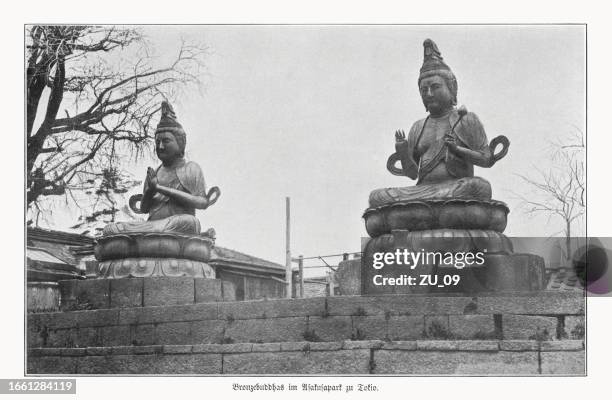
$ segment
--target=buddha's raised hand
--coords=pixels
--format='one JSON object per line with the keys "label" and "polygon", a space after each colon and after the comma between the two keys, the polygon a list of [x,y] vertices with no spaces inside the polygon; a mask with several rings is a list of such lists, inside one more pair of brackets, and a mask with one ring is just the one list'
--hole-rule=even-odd
{"label": "buddha's raised hand", "polygon": [[405,149],[406,147],[407,149],[407,143],[405,134],[403,130],[397,130],[395,133],[395,138],[396,142],[395,145],[396,151],[400,151]]}

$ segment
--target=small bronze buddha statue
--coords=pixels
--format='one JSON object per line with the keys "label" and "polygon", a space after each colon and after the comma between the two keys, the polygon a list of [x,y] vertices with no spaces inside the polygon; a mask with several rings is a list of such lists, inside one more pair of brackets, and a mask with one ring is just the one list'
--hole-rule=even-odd
{"label": "small bronze buddha statue", "polygon": [[[155,133],[156,154],[162,163],[156,170],[148,168],[144,185],[143,194],[134,196],[130,200],[130,206],[136,213],[148,213],[149,217],[147,222],[120,222],[107,225],[103,231],[103,235],[132,232],[172,232],[188,234],[200,234],[200,222],[195,216],[195,209],[206,209],[216,202],[220,194],[219,188],[214,187],[207,193],[203,174],[199,165],[192,161],[185,161],[184,156],[186,144],[186,134],[181,124],[177,121],[175,112],[169,102],[163,102],[161,107],[162,115]],[[136,207],[139,200],[141,207]]]}
{"label": "small bronze buddha statue", "polygon": [[144,185],[143,193],[131,197],[129,203],[132,210],[138,213],[149,213],[148,221],[119,222],[110,224],[105,227],[101,238],[96,241],[95,254],[99,262],[99,275],[108,278],[144,277],[157,276],[182,276],[215,278],[215,270],[206,263],[210,260],[215,238],[214,228],[202,233],[200,223],[195,214],[195,209],[206,209],[216,202],[221,191],[215,186],[207,193],[202,170],[197,163],[185,160],[186,134],[170,104],[164,101],[161,106],[161,118],[155,133],[155,143],[156,153],[161,162],[157,169],[148,168]]}

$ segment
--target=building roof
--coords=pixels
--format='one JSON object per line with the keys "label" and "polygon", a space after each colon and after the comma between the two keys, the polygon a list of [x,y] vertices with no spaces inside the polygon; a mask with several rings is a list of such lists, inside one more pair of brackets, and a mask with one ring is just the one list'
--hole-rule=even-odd
{"label": "building roof", "polygon": [[[32,248],[36,249],[31,257],[41,257],[45,254],[67,264],[76,265],[81,257],[93,255],[94,238],[87,235],[37,228],[28,227],[27,232],[28,255]],[[225,247],[215,246],[212,251],[210,263],[217,266],[234,268],[277,275],[283,275],[285,271],[285,266]]]}
{"label": "building roof", "polygon": [[27,251],[26,256],[28,260],[37,261],[45,263],[64,264],[68,265],[66,262],[54,256],[48,251],[44,249],[33,247],[27,247]]}
{"label": "building roof", "polygon": [[44,229],[36,227],[27,227],[27,241],[33,240],[51,242],[64,244],[68,244],[76,246],[83,245],[92,245],[94,241],[93,237],[86,235],[73,233],[62,231]]}
{"label": "building roof", "polygon": [[212,251],[210,263],[217,266],[228,266],[237,268],[270,273],[277,275],[284,275],[285,271],[285,266],[231,249],[215,245]]}
{"label": "building roof", "polygon": [[81,271],[73,265],[55,256],[49,251],[42,248],[32,247],[28,246],[26,253],[27,262],[26,266],[27,274],[27,279],[29,282],[40,281],[56,281],[68,279],[83,278]]}
{"label": "building roof", "polygon": [[[45,251],[52,256],[60,260],[64,263],[72,265],[77,265],[82,258],[93,254],[93,248],[94,238],[89,236],[67,232],[28,227],[27,232],[27,241],[28,253],[30,252],[30,248],[34,248]],[[90,250],[83,253],[83,249]],[[41,254],[37,251],[36,254]]]}

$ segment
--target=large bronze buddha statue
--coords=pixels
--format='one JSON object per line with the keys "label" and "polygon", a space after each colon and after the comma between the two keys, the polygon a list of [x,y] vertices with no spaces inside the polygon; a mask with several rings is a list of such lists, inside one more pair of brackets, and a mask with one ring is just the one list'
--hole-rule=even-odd
{"label": "large bronze buddha statue", "polygon": [[[443,59],[435,43],[428,38],[424,43],[424,60],[418,80],[419,92],[429,116],[414,123],[407,136],[401,130],[395,131],[395,151],[387,160],[387,169],[393,174],[416,180],[415,186],[383,188],[372,191],[369,197],[369,205],[363,216],[370,239],[364,242],[361,270],[362,293],[481,292],[507,290],[539,290],[543,284],[543,262],[537,256],[514,254],[512,243],[503,233],[506,226],[509,209],[503,202],[492,199],[491,185],[485,179],[474,176],[474,166],[489,168],[506,155],[509,145],[507,137],[498,136],[489,143],[483,126],[476,114],[469,112],[463,107],[457,108],[457,79]],[[467,268],[435,260],[423,261],[414,269],[398,264],[392,263],[374,268],[374,254],[398,253],[397,251],[447,253],[461,255],[483,253],[483,263]],[[409,275],[413,277],[438,276],[442,283],[447,275],[461,277],[456,285],[381,285],[375,277],[401,278]]]}
{"label": "large bronze buddha statue", "polygon": [[[463,107],[457,108],[457,79],[443,59],[435,43],[428,38],[424,43],[424,60],[418,80],[419,92],[429,116],[414,123],[407,136],[400,130],[395,132],[395,152],[388,158],[387,169],[393,174],[417,180],[415,186],[384,188],[372,191],[369,197],[369,206],[364,215],[367,230],[372,238],[396,229],[418,230],[448,228],[453,229],[490,229],[501,233],[505,227],[508,210],[505,204],[492,200],[491,186],[485,179],[474,176],[474,166],[489,168],[506,155],[509,144],[507,137],[499,136],[489,143],[483,126],[476,114],[469,112]],[[503,147],[496,155],[495,148],[499,145]]]}
{"label": "large bronze buddha statue", "polygon": [[[403,131],[396,131],[395,136],[395,145],[396,151],[388,160],[387,169],[395,175],[406,176],[417,181],[416,186],[380,189],[372,192],[370,198],[370,206],[375,207],[399,201],[434,199],[470,199],[491,200],[491,187],[487,181],[474,175],[474,165],[489,168],[507,153],[509,142],[504,136],[494,139],[490,147],[483,126],[475,113],[468,112],[464,107],[457,109],[457,81],[453,73],[443,60],[435,43],[428,38],[424,43],[424,62],[421,68],[418,84],[421,97],[429,116],[412,124],[407,140]],[[500,142],[504,148],[494,156],[492,149]],[[395,166],[400,161],[401,167]]]}
{"label": "large bronze buddha statue", "polygon": [[210,229],[202,234],[199,220],[195,216],[195,209],[206,209],[216,202],[220,194],[219,188],[214,187],[207,193],[202,170],[197,163],[185,160],[186,134],[170,104],[164,101],[161,106],[161,117],[155,133],[155,151],[162,164],[155,169],[148,167],[142,194],[130,197],[130,206],[136,213],[149,213],[148,221],[121,222],[111,223],[104,228],[102,237],[97,241],[96,256],[100,263],[101,275],[114,278],[134,276],[196,276],[214,278],[214,270],[206,263],[210,258],[210,252],[214,242],[214,230]]}

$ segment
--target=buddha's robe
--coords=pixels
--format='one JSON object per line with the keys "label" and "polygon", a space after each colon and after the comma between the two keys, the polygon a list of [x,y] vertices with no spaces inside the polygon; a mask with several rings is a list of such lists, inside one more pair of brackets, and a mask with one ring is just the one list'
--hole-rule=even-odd
{"label": "buddha's robe", "polygon": [[[458,145],[472,150],[481,152],[488,149],[488,141],[483,127],[477,116],[469,111],[461,120],[457,110],[453,110],[446,116],[435,120],[429,117],[418,121],[413,125],[407,138],[407,153],[402,154],[405,175],[418,181],[415,186],[378,189],[371,192],[369,200],[370,208],[399,202],[438,199],[466,199],[491,200],[491,186],[484,178],[474,177],[473,164],[450,151],[444,141],[444,134],[449,133],[454,125],[453,135],[456,139]],[[427,142],[424,146],[422,141]]]}
{"label": "buddha's robe", "polygon": [[[188,207],[161,193],[156,192],[152,199],[148,220],[143,222],[121,222],[109,224],[104,228],[103,235],[133,232],[168,232],[188,234],[199,234],[201,229],[199,220],[195,216],[195,209]],[[206,193],[205,181],[200,166],[194,162],[185,162],[172,169],[161,166],[157,168],[157,176],[159,185],[189,193],[193,195],[205,197]]]}

